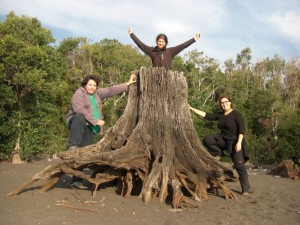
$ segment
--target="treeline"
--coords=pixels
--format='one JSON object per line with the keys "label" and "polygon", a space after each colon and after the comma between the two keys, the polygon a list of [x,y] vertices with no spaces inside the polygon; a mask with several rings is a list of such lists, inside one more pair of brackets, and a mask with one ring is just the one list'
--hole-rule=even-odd
{"label": "treeline", "polygon": [[[0,138],[0,160],[9,159],[14,152],[19,152],[23,159],[31,159],[35,157],[43,157],[64,150],[68,134],[65,122],[65,116],[68,110],[70,99],[74,91],[79,87],[81,79],[87,74],[95,74],[101,78],[101,86],[105,87],[127,81],[132,71],[138,70],[142,66],[150,67],[151,63],[148,57],[144,56],[138,49],[130,45],[124,45],[117,40],[105,39],[92,43],[86,37],[66,38],[56,46],[51,31],[41,26],[41,22],[36,18],[25,16],[17,16],[11,11],[4,21],[0,23]],[[192,50],[183,57],[177,56],[172,63],[172,69],[182,71],[187,78],[189,89],[189,104],[204,111],[214,111],[219,110],[217,100],[222,95],[228,95],[232,97],[235,108],[243,114],[246,121],[247,130],[246,135],[252,162],[256,164],[279,162],[284,159],[292,159],[296,162],[300,157],[300,121],[299,117],[300,79],[300,64],[298,58],[293,58],[286,61],[276,54],[273,58],[262,59],[254,63],[252,62],[251,49],[247,48],[238,53],[235,60],[231,59],[225,61],[223,68],[215,59],[206,56],[197,50]],[[126,101],[126,94],[104,101],[104,114],[107,128],[112,126],[122,114]],[[199,117],[193,115],[194,124],[200,139],[210,132],[218,132],[215,124],[205,121]]]}

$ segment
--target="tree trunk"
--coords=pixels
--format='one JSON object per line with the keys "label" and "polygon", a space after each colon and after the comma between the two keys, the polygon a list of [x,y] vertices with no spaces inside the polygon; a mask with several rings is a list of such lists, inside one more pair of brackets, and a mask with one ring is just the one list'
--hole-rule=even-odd
{"label": "tree trunk", "polygon": [[[108,131],[99,143],[84,147],[64,152],[60,155],[64,162],[45,169],[20,187],[8,194],[14,195],[19,193],[36,180],[43,179],[50,179],[41,190],[46,191],[56,182],[58,177],[65,173],[74,175],[85,179],[94,185],[93,195],[95,195],[99,185],[104,182],[119,179],[119,193],[125,196],[129,196],[134,188],[138,190],[145,203],[155,197],[159,198],[160,203],[164,203],[169,195],[174,208],[190,205],[194,205],[195,201],[190,201],[191,198],[197,201],[208,198],[207,188],[212,186],[215,190],[219,187],[224,190],[225,198],[235,198],[234,194],[223,184],[226,178],[236,180],[236,174],[232,167],[220,162],[210,155],[199,140],[192,121],[187,101],[188,91],[186,80],[182,73],[161,68],[142,68],[136,72],[137,83],[129,87],[128,102],[123,114],[114,126]],[[85,168],[92,168],[95,174],[90,178],[81,171]]]}

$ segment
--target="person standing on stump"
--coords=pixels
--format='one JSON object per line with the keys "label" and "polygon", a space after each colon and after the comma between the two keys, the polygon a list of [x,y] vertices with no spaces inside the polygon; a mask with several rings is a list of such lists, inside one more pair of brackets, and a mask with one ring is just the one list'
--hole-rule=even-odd
{"label": "person standing on stump", "polygon": [[210,153],[214,155],[216,159],[220,160],[223,155],[223,151],[226,150],[228,151],[231,157],[235,167],[239,175],[239,179],[242,189],[242,194],[247,196],[250,192],[251,194],[247,171],[245,166],[245,162],[249,160],[249,155],[246,144],[244,136],[245,130],[245,125],[244,120],[240,112],[233,109],[233,105],[231,99],[227,96],[222,96],[219,100],[219,104],[222,110],[221,112],[217,113],[207,113],[189,106],[189,109],[207,120],[212,121],[218,121],[217,125],[221,132],[220,134],[210,134],[204,137],[203,144],[208,149]]}
{"label": "person standing on stump", "polygon": [[183,50],[188,47],[195,42],[200,38],[200,33],[197,33],[194,37],[187,41],[177,46],[173,47],[167,48],[168,40],[167,36],[164,34],[159,34],[156,38],[156,47],[151,47],[146,45],[138,39],[136,35],[133,33],[133,29],[129,27],[128,32],[129,34],[132,39],[141,50],[147,55],[151,58],[153,68],[154,67],[163,67],[167,69],[169,69],[170,68],[173,57],[180,53]]}

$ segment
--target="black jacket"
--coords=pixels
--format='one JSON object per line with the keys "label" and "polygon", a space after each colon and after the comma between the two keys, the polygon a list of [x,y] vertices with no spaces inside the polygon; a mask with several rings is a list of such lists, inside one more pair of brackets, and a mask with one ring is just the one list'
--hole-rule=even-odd
{"label": "black jacket", "polygon": [[160,49],[156,47],[151,47],[146,45],[138,39],[136,35],[132,33],[130,35],[133,40],[142,51],[151,58],[153,67],[163,67],[167,69],[170,68],[171,62],[173,57],[189,46],[195,42],[195,39],[193,38],[177,46],[163,49]]}
{"label": "black jacket", "polygon": [[[232,111],[229,115],[224,115],[224,112],[214,113],[206,113],[205,118],[207,120],[212,121],[217,120],[218,122],[218,127],[221,131],[219,138],[224,140],[226,144],[226,150],[232,155],[235,151],[235,146],[238,140],[239,133],[244,135],[245,131],[245,125],[244,120],[242,116],[238,111],[234,110],[232,110]],[[245,138],[246,137],[243,137],[242,144],[242,149],[245,161],[249,161],[249,154],[246,143]]]}

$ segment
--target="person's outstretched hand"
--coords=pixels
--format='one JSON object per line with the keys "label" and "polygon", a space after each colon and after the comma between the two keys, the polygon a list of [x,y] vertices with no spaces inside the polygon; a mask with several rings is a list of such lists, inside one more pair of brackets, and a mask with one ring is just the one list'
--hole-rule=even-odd
{"label": "person's outstretched hand", "polygon": [[201,36],[200,33],[197,33],[194,37],[195,41],[197,41],[200,37]]}
{"label": "person's outstretched hand", "polygon": [[130,27],[128,30],[129,35],[133,33],[133,29]]}
{"label": "person's outstretched hand", "polygon": [[127,82],[127,86],[128,86],[136,82],[136,75],[134,74],[133,73],[130,77],[129,81]]}

